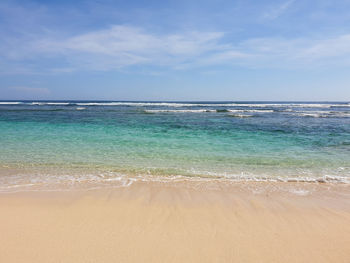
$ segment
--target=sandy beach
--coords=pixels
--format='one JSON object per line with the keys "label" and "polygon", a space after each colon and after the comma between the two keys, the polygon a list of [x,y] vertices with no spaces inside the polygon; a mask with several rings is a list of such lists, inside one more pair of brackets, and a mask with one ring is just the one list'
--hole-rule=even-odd
{"label": "sandy beach", "polygon": [[[201,187],[194,188],[147,182],[138,182],[129,187],[88,191],[34,192],[9,193],[0,195],[0,262],[338,262],[350,262],[350,210],[348,194],[348,187],[336,189],[330,193],[327,186],[316,186],[316,190],[310,195],[287,194],[276,191],[260,194],[255,194],[246,188],[232,186],[219,188]],[[307,187],[315,189],[313,185]]]}
{"label": "sandy beach", "polygon": [[135,0],[130,1],[94,0],[60,1],[30,0],[0,0],[0,263],[350,263],[350,0],[297,1],[291,0],[240,1],[236,0],[204,1]]}

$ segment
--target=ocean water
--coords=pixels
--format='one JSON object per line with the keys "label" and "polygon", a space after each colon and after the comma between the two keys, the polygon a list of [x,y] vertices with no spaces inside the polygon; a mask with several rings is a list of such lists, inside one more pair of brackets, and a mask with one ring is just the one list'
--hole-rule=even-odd
{"label": "ocean water", "polygon": [[8,191],[17,189],[68,188],[83,185],[91,187],[108,186],[127,186],[138,180],[163,180],[168,181],[184,179],[193,180],[262,181],[336,183],[343,184],[350,184],[350,102],[338,102],[138,102],[96,101],[0,101],[0,191]]}

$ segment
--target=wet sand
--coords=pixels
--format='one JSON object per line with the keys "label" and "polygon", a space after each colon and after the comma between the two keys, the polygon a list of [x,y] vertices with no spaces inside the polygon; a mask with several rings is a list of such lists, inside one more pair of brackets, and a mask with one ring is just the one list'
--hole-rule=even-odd
{"label": "wet sand", "polygon": [[[195,187],[147,182],[138,182],[128,187],[111,189],[68,191],[1,193],[0,198],[0,262],[240,262],[350,262],[350,208],[349,187],[337,187],[330,189],[324,185],[303,185],[304,190],[310,189],[310,194],[289,194],[282,191],[251,191],[252,187],[230,186],[208,187],[204,184]],[[261,185],[254,189],[278,189],[271,183],[268,187]]]}

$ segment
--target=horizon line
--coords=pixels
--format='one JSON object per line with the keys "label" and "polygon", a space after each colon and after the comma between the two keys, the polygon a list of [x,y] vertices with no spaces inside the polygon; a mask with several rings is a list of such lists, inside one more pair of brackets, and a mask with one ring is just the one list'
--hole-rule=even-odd
{"label": "horizon line", "polygon": [[13,102],[38,101],[47,102],[54,101],[52,102],[67,101],[83,101],[104,102],[167,102],[171,103],[182,102],[319,102],[324,103],[329,102],[346,103],[350,103],[350,100],[295,100],[109,100],[95,99],[97,100],[91,99],[0,99],[0,102]]}

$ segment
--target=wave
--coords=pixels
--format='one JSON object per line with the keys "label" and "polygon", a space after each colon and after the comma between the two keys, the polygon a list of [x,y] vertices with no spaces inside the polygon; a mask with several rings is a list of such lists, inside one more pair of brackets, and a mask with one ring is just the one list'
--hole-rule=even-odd
{"label": "wave", "polygon": [[71,110],[67,110],[62,108],[58,108],[42,109],[22,109],[16,108],[18,109],[0,109],[0,112],[48,112],[65,111],[69,111]]}
{"label": "wave", "polygon": [[350,117],[350,112],[294,112],[290,115],[293,115],[301,117],[305,117],[320,118],[346,118]]}
{"label": "wave", "polygon": [[15,105],[22,104],[22,102],[0,102],[0,105]]}
{"label": "wave", "polygon": [[[79,103],[76,103],[76,105],[83,106],[157,106],[176,107],[184,107],[197,106],[201,106],[200,104],[178,103],[154,103],[148,102],[150,103],[132,102],[99,102],[101,103],[95,102],[90,102],[88,103],[83,102]],[[208,104],[206,105],[210,105],[212,104]]]}
{"label": "wave", "polygon": [[330,116],[326,114],[310,113],[296,113],[298,114],[293,114],[301,117],[306,117],[321,118],[326,118]]}
{"label": "wave", "polygon": [[229,117],[244,118],[254,117],[254,115],[242,114],[228,114]]}
{"label": "wave", "polygon": [[237,113],[272,113],[275,111],[273,110],[258,110],[250,109],[246,110],[238,109],[240,110],[230,109],[192,109],[194,110],[186,109],[157,109],[155,110],[151,109],[149,110],[145,110],[145,112],[152,113],[163,113],[167,112],[172,113],[196,113],[211,112],[224,113],[228,112]]}
{"label": "wave", "polygon": [[29,105],[60,105],[64,106],[68,105],[87,106],[141,106],[139,107],[147,106],[170,107],[230,107],[248,107],[265,108],[269,107],[276,108],[274,107],[290,108],[288,107],[297,108],[329,108],[350,107],[350,103],[341,103],[337,104],[331,103],[234,103],[236,102],[219,103],[181,102],[77,102],[73,101],[69,102],[48,102],[42,101],[34,102],[12,101],[2,101],[0,105],[16,105],[20,104]]}
{"label": "wave", "polygon": [[66,102],[32,102],[31,105],[45,105],[60,106],[64,106],[69,105],[72,103]]}
{"label": "wave", "polygon": [[165,102],[80,102],[75,105],[88,106],[141,106],[139,107],[145,106],[149,106],[172,107],[255,107],[259,108],[274,107],[287,107],[310,108],[321,108],[342,107],[350,107],[350,104],[331,104],[323,103],[325,104],[303,103],[263,103],[265,104],[255,103],[250,104],[244,103],[187,103]]}
{"label": "wave", "polygon": [[229,109],[228,112],[247,112],[262,113],[272,113],[275,111],[273,110],[261,110],[247,109],[243,110],[241,109]]}
{"label": "wave", "polygon": [[192,110],[185,110],[179,109],[181,110],[145,110],[145,112],[150,113],[196,113],[213,112],[217,112],[217,110],[202,109]]}
{"label": "wave", "polygon": [[103,187],[129,187],[136,179],[126,177],[125,175],[113,174],[114,175],[106,174],[95,174],[87,173],[78,175],[74,174],[63,174],[59,175],[51,174],[21,174],[9,177],[9,176],[0,177],[0,192],[33,191],[68,191],[74,189],[93,189]]}
{"label": "wave", "polygon": [[[350,104],[346,103],[340,104],[322,103],[234,103],[195,103],[159,102],[68,102],[56,102],[50,101],[46,102],[40,101],[25,102],[17,101],[1,101],[0,106],[9,105],[8,107],[1,107],[0,110],[15,111],[36,111],[45,110],[49,111],[62,110],[83,110],[90,106],[124,106],[139,107],[142,113],[202,113],[227,113],[232,117],[242,118],[258,116],[269,113],[284,114],[291,116],[310,118],[349,118],[350,116]],[[120,110],[121,108],[115,108],[111,107],[110,110]],[[11,107],[11,105],[21,105],[17,107]],[[23,107],[22,105],[27,105],[33,107]],[[44,105],[49,107],[40,107]]]}
{"label": "wave", "polygon": [[[166,176],[158,175],[142,174],[131,176],[113,172],[105,173],[63,174],[59,175],[51,174],[27,174],[29,173],[0,177],[0,192],[35,191],[69,191],[75,189],[91,189],[129,187],[135,182],[156,182],[167,183],[192,182],[206,183],[215,182],[223,182],[228,185],[231,183],[248,182],[255,182],[288,183],[343,184],[350,184],[350,177],[346,176],[340,176],[326,175],[315,177],[303,177],[295,176],[291,177],[277,176],[230,174],[225,174],[209,172],[198,172],[199,176],[172,175]],[[292,188],[291,190],[296,190],[295,194],[305,194],[299,193],[297,189]]]}
{"label": "wave", "polygon": [[0,102],[0,105],[27,105],[42,106],[46,105],[50,106],[60,106],[75,105],[75,103],[65,102]]}

